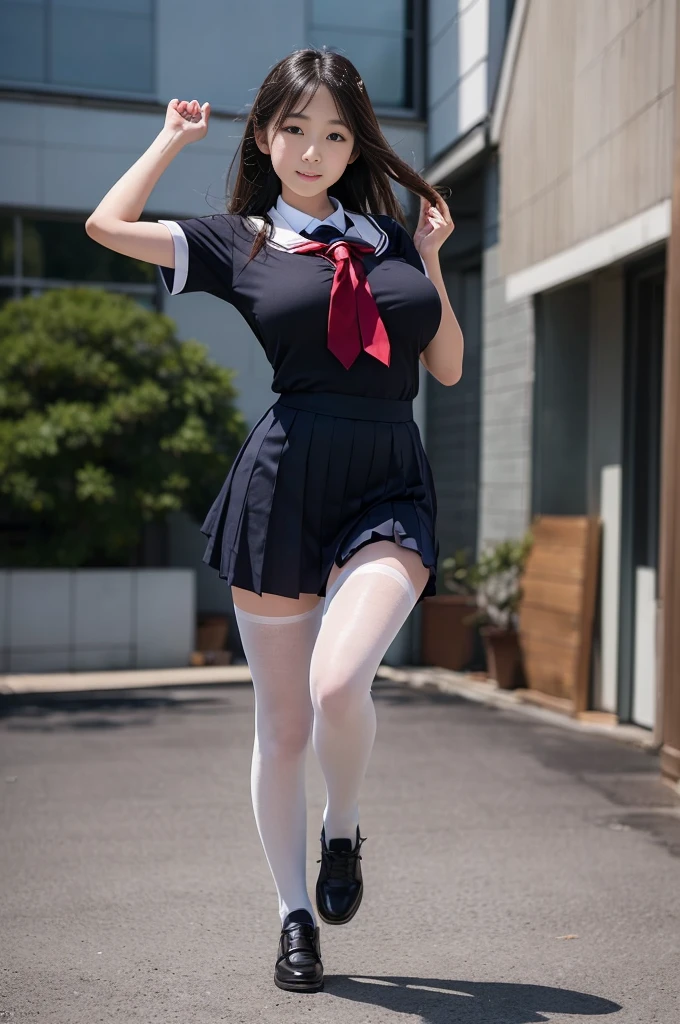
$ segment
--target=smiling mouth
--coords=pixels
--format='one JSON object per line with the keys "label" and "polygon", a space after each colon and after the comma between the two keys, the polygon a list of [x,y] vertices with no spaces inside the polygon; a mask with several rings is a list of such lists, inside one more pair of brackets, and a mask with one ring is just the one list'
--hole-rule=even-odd
{"label": "smiling mouth", "polygon": [[319,174],[308,174],[304,172],[297,171],[297,172],[300,176],[312,179],[312,178],[316,178],[322,176]]}

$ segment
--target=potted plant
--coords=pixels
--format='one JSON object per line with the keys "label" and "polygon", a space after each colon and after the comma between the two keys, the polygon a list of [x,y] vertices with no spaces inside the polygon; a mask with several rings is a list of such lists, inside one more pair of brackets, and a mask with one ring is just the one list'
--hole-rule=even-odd
{"label": "potted plant", "polygon": [[475,567],[470,561],[469,549],[458,549],[455,554],[444,559],[441,564],[443,585],[448,592],[423,599],[422,637],[422,659],[424,664],[433,665],[457,671],[461,670],[471,661],[474,644],[474,628],[470,621],[470,611],[475,608]]}
{"label": "potted plant", "polygon": [[506,540],[484,546],[475,569],[477,614],[473,617],[479,626],[486,654],[488,674],[498,683],[499,688],[510,689],[522,684],[521,650],[518,635],[518,611],[522,595],[521,578],[532,541],[529,530],[520,540]]}
{"label": "potted plant", "polygon": [[196,648],[194,652],[193,663],[198,665],[231,664],[232,652],[225,649],[229,634],[229,620],[227,615],[222,613],[202,613],[197,616],[196,641]]}

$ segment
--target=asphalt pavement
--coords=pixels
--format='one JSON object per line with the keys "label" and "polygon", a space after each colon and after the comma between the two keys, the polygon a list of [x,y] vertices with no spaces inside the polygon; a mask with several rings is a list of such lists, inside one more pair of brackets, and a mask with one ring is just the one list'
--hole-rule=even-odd
{"label": "asphalt pavement", "polygon": [[[522,1024],[611,1020],[613,1024],[676,1024],[680,1019],[680,807],[677,794],[659,780],[657,756],[609,738],[561,728],[517,712],[380,679],[373,686],[379,729],[360,804],[365,895],[357,916],[342,928],[320,924],[326,989],[313,995],[282,992],[272,982],[280,926],[275,889],[258,837],[250,800],[250,764],[253,736],[253,691],[249,684],[58,695],[30,694],[2,699],[0,725],[1,793],[0,1022],[66,1024],[109,1022],[320,1022],[356,1024],[409,1020],[450,1024]],[[311,744],[308,753],[308,888],[313,897],[325,789]]]}

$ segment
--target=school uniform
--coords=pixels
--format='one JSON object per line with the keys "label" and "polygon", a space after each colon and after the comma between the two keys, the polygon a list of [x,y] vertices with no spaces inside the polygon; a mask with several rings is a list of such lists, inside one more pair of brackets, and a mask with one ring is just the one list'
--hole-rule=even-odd
{"label": "school uniform", "polygon": [[279,397],[250,430],[200,530],[209,538],[203,559],[231,586],[296,598],[301,592],[324,596],[333,561],[341,567],[363,545],[387,538],[419,552],[431,575],[418,600],[435,593],[439,546],[436,534],[436,498],[432,474],[413,415],[412,402],[418,392],[419,355],[438,331],[442,310],[440,297],[408,232],[393,217],[350,212],[333,196],[334,212],[322,222],[285,203],[280,196],[268,212],[274,224],[273,235],[253,261],[247,260],[262,217],[222,214],[160,222],[169,226],[175,244],[175,269],[159,267],[165,286],[171,294],[205,290],[235,306],[246,320],[273,369],[272,391]]}

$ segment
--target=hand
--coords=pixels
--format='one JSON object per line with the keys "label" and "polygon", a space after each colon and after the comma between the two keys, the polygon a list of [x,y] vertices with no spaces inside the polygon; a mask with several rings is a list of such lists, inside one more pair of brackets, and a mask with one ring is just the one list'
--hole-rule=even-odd
{"label": "hand", "polygon": [[429,204],[429,200],[421,196],[419,221],[413,236],[414,244],[424,261],[430,256],[435,256],[440,247],[453,231],[455,226],[453,222],[447,205],[442,197],[438,196],[436,207]]}
{"label": "hand", "polygon": [[174,97],[168,104],[164,128],[181,135],[183,142],[189,143],[201,140],[207,134],[210,111],[210,105],[207,101],[200,107],[196,99],[189,101],[180,100]]}

